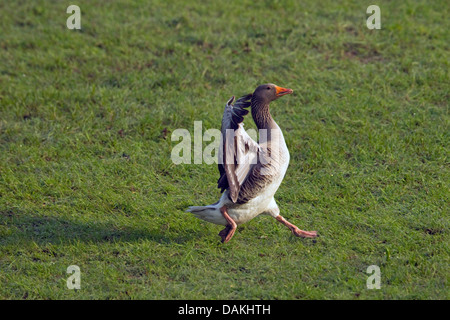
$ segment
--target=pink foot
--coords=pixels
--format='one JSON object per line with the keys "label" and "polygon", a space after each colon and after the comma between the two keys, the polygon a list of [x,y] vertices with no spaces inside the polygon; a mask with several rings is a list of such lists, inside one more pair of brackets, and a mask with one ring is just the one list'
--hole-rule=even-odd
{"label": "pink foot", "polygon": [[289,222],[280,215],[276,217],[276,220],[288,227],[295,236],[305,238],[314,238],[318,236],[317,233],[317,231],[303,231],[293,224]]}
{"label": "pink foot", "polygon": [[227,220],[228,224],[223,230],[219,232],[219,237],[220,235],[222,239],[222,243],[227,243],[233,236],[236,230],[237,226],[237,225],[234,221],[228,214],[226,206],[223,206],[220,210],[225,219]]}

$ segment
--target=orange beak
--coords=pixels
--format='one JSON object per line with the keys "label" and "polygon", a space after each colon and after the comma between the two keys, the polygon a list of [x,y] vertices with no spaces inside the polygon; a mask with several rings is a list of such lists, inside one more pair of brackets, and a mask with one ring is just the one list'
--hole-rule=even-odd
{"label": "orange beak", "polygon": [[293,90],[292,89],[288,89],[277,86],[275,86],[276,90],[276,96],[279,97],[280,97],[287,94],[292,94],[293,92]]}

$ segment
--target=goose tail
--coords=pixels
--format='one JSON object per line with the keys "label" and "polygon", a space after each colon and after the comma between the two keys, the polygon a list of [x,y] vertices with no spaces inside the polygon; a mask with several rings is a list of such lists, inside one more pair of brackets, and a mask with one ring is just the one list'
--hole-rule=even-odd
{"label": "goose tail", "polygon": [[190,212],[191,213],[196,217],[202,220],[212,223],[222,225],[226,225],[227,222],[223,216],[220,211],[220,203],[218,202],[216,203],[211,205],[203,206],[191,206],[186,209],[186,212]]}

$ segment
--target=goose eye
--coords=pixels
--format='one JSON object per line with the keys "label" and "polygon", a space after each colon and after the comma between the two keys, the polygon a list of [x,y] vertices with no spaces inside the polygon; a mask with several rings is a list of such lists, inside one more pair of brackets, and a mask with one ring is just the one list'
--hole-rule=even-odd
{"label": "goose eye", "polygon": [[268,87],[267,86],[267,90],[270,90],[272,88]]}

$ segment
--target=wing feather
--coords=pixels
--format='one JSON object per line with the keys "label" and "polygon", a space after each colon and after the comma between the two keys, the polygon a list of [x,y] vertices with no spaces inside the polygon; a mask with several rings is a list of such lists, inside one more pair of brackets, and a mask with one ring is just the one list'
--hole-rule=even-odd
{"label": "wing feather", "polygon": [[235,203],[238,198],[240,189],[247,178],[250,172],[257,161],[258,153],[260,149],[259,145],[248,135],[243,126],[244,116],[250,112],[247,109],[250,105],[251,94],[239,98],[233,106],[234,96],[226,104],[223,116],[221,129],[222,135],[222,139],[219,152],[219,169],[220,177],[218,181],[218,187],[223,191],[229,188],[231,200]]}

